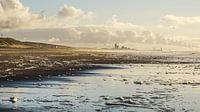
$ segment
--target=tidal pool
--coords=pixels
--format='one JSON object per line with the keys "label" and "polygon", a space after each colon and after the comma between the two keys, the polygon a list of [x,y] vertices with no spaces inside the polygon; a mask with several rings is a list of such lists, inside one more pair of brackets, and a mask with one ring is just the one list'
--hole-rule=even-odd
{"label": "tidal pool", "polygon": [[[77,112],[112,111],[116,112],[118,111],[125,112],[123,111],[146,112],[198,112],[200,108],[199,104],[200,100],[199,96],[200,90],[200,64],[121,64],[119,65],[102,65],[116,67],[118,68],[102,69],[87,71],[75,74],[72,76],[65,76],[51,77],[38,81],[24,81],[4,82],[0,82],[1,85],[0,90],[0,112],[37,112],[45,111],[54,112],[70,112],[74,111]],[[9,101],[11,96],[15,96],[19,99],[15,104]]]}

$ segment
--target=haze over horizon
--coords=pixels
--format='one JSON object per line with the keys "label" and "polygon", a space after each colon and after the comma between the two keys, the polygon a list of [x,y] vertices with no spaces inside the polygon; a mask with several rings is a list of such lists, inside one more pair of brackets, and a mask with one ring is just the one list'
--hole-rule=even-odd
{"label": "haze over horizon", "polygon": [[18,39],[26,41],[34,41],[51,43],[56,44],[80,46],[111,47],[115,43],[130,46],[134,44],[148,44],[171,45],[193,45],[194,43],[198,46],[200,39],[199,37],[200,33],[198,30],[200,27],[200,17],[198,12],[200,9],[200,1],[195,0],[191,1],[187,0],[156,0],[152,1],[142,0],[103,0],[99,1],[95,0],[86,0],[82,1],[68,0],[44,0],[40,1],[32,0],[0,0],[0,32],[5,35],[12,36]]}

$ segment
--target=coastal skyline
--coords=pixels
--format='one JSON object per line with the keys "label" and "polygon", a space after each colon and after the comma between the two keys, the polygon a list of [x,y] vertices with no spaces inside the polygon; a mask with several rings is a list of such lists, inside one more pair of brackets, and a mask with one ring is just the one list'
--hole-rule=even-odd
{"label": "coastal skyline", "polygon": [[95,112],[198,112],[200,108],[199,104],[200,80],[200,17],[199,13],[200,9],[200,0],[0,0],[0,112]]}
{"label": "coastal skyline", "polygon": [[[192,44],[194,42],[198,44],[200,32],[198,30],[200,27],[200,17],[198,14],[199,7],[200,2],[196,0],[192,1],[186,0],[156,0],[152,1],[140,0],[129,0],[125,1],[119,0],[100,0],[102,1],[92,0],[79,1],[69,0],[56,0],[58,1],[48,0],[39,1],[31,0],[1,0],[0,5],[0,12],[3,16],[0,20],[1,23],[0,28],[2,33],[9,35],[21,40],[28,41],[36,41],[68,45],[66,44],[72,43],[78,46],[86,46],[95,44],[97,46],[106,46],[101,44],[113,44],[112,42],[130,45],[136,40],[140,39],[144,44],[146,40],[154,39],[160,37],[161,37],[167,40],[182,41]],[[150,43],[162,44],[154,41]]]}

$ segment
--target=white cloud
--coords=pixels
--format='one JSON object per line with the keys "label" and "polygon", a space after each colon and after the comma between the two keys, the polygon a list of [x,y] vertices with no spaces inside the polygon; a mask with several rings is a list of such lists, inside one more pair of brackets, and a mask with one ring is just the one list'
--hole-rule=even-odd
{"label": "white cloud", "polygon": [[32,14],[29,10],[29,8],[23,6],[19,0],[0,0],[0,16],[1,14],[0,21],[0,29],[7,29],[20,28],[25,26],[29,26],[33,25],[36,21],[40,19],[40,16],[37,14]]}
{"label": "white cloud", "polygon": [[169,15],[167,15],[163,17],[162,20],[164,23],[169,24],[176,25],[180,25],[195,24],[200,24],[200,16],[193,17],[181,16]]}
{"label": "white cloud", "polygon": [[61,7],[57,14],[59,18],[60,17],[65,19],[69,19],[67,20],[71,19],[80,21],[81,20],[85,20],[83,21],[88,20],[92,20],[95,16],[96,15],[92,12],[91,11],[87,12],[77,8],[73,6],[64,5],[62,8]]}
{"label": "white cloud", "polygon": [[[158,44],[169,45],[167,44],[174,45],[181,45],[181,43],[176,43],[178,42],[168,39],[163,35],[156,33],[148,31],[139,31],[133,30],[129,31],[115,30],[117,29],[111,30],[110,28],[101,26],[88,26],[86,27],[73,27],[61,29],[55,28],[56,29],[49,28],[51,29],[38,29],[20,30],[5,32],[3,33],[6,35],[14,36],[19,39],[22,39],[27,37],[31,41],[39,41],[53,43],[68,45],[73,45],[71,46],[78,45],[82,45],[86,46],[91,45],[104,47],[104,45],[112,45],[115,43],[124,44],[128,43],[137,44],[135,43],[144,44]],[[51,37],[53,38],[49,38],[49,35],[53,36]]]}
{"label": "white cloud", "polygon": [[137,25],[127,22],[123,22],[118,19],[117,15],[113,15],[111,20],[107,22],[106,26],[109,27],[110,27],[122,30],[145,30],[145,27],[141,26],[142,25]]}
{"label": "white cloud", "polygon": [[[119,19],[114,15],[110,21],[103,25],[81,25],[80,23],[85,21],[94,17],[94,13],[90,12],[87,12],[75,7],[66,5],[59,10],[58,11],[57,15],[51,16],[46,16],[31,12],[28,7],[23,6],[23,4],[18,0],[0,0],[0,29],[14,29],[16,30],[11,30],[7,32],[7,34],[22,39],[27,38],[32,41],[40,41],[54,43],[69,44],[76,43],[80,44],[82,43],[86,45],[89,44],[95,44],[93,45],[101,44],[99,45],[118,43],[125,43],[129,42],[134,43],[164,44],[171,43],[166,40],[165,36],[149,31],[145,27],[140,25],[136,25],[132,23],[119,21]],[[183,17],[169,16],[168,14],[163,20],[170,23],[183,24],[186,20],[188,23],[193,20],[199,22],[197,18],[189,19],[183,19]],[[53,38],[48,38],[50,34]]]}
{"label": "white cloud", "polygon": [[58,16],[65,17],[77,17],[82,15],[85,13],[80,9],[78,9],[72,6],[64,5],[65,6],[61,8],[58,12]]}
{"label": "white cloud", "polygon": [[48,42],[51,43],[55,43],[60,42],[60,39],[58,38],[53,37],[49,39]]}
{"label": "white cloud", "polygon": [[53,16],[48,16],[42,15],[38,13],[32,13],[29,9],[29,7],[25,7],[20,1],[21,0],[0,0],[0,16],[1,14],[0,21],[0,30],[5,29],[17,29],[22,28],[20,29],[27,28],[31,29],[38,28],[58,28],[69,27],[67,26],[78,24],[82,22],[83,21],[90,20],[94,17],[94,13],[92,12],[86,12],[80,9],[70,6],[65,5],[59,10],[57,15]]}
{"label": "white cloud", "polygon": [[28,10],[24,7],[23,6],[20,2],[19,0],[1,0],[0,3],[1,11],[7,11],[18,10],[18,11],[20,10],[25,11],[23,10]]}

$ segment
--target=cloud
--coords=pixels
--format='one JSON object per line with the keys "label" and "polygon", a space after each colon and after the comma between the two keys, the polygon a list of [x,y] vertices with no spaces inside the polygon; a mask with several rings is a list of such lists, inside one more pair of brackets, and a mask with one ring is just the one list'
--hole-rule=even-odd
{"label": "cloud", "polygon": [[85,13],[80,9],[78,9],[72,6],[64,5],[65,6],[61,8],[58,12],[58,16],[65,17],[77,17],[82,15]]}
{"label": "cloud", "polygon": [[60,39],[58,38],[53,37],[49,39],[48,42],[51,43],[55,43],[60,42]]}
{"label": "cloud", "polygon": [[[161,34],[148,31],[141,31],[131,30],[127,31],[117,30],[115,29],[111,30],[110,28],[101,26],[89,26],[85,27],[81,26],[83,27],[77,27],[63,28],[57,29],[59,28],[51,29],[53,28],[45,29],[36,29],[18,30],[6,32],[3,33],[6,35],[15,36],[16,38],[21,40],[25,38],[29,40],[30,41],[36,41],[53,43],[74,46],[74,45],[79,46],[81,45],[86,46],[90,45],[92,46],[105,47],[105,45],[109,45],[110,47],[115,43],[123,44],[126,45],[126,43],[137,44],[153,44],[174,45],[181,45],[183,44],[170,39],[167,39],[167,37]],[[49,38],[50,35],[53,38]]]}
{"label": "cloud", "polygon": [[83,21],[87,20],[91,20],[95,18],[95,14],[92,12],[91,11],[87,12],[73,6],[64,5],[62,8],[61,7],[57,14],[57,16],[62,18],[65,19],[69,19],[67,20],[71,19],[80,21],[83,20]]}
{"label": "cloud", "polygon": [[123,22],[119,20],[117,15],[113,15],[111,20],[107,22],[106,26],[118,29],[125,30],[145,30],[145,27],[141,26],[142,25],[137,25],[127,22]]}
{"label": "cloud", "polygon": [[[160,34],[149,31],[144,26],[138,25],[132,24],[134,23],[120,21],[116,15],[113,16],[111,20],[102,25],[85,25],[79,24],[94,17],[94,13],[89,11],[87,12],[73,6],[65,5],[59,9],[56,15],[52,16],[47,16],[36,13],[31,12],[28,7],[23,6],[20,0],[0,0],[0,29],[10,29],[6,32],[3,32],[4,34],[16,37],[18,39],[22,40],[25,38],[31,41],[39,41],[53,43],[66,44],[64,45],[71,44],[83,44],[86,46],[90,44],[93,45],[99,45],[103,46],[106,44],[112,45],[115,43],[138,43],[161,44],[169,44],[174,43],[167,40],[166,37]],[[185,19],[180,20],[183,22],[178,22],[180,17],[172,16],[166,16],[163,20],[168,22],[178,23],[185,23]],[[198,23],[197,19],[194,20]],[[187,19],[188,22],[191,19]]]}
{"label": "cloud", "polygon": [[0,0],[0,16],[1,14],[0,21],[0,29],[7,29],[20,28],[26,26],[30,26],[35,23],[34,22],[39,20],[40,18],[41,17],[37,14],[32,14],[29,10],[29,8],[23,6],[19,0]]}
{"label": "cloud", "polygon": [[200,16],[193,17],[181,16],[169,15],[167,15],[163,17],[162,20],[164,23],[171,25],[171,24],[174,25],[180,25],[195,24],[200,24]]}
{"label": "cloud", "polygon": [[28,9],[22,6],[24,5],[21,4],[19,0],[2,0],[0,1],[0,5],[1,9],[0,7],[1,10],[0,11],[6,11],[17,10],[20,11],[18,10],[25,11]]}
{"label": "cloud", "polygon": [[30,29],[39,28],[56,28],[61,27],[59,28],[67,27],[71,25],[73,25],[81,23],[83,21],[90,20],[94,17],[94,13],[92,12],[86,12],[80,9],[76,8],[72,6],[65,5],[59,10],[58,11],[57,15],[50,16],[46,16],[42,14],[38,13],[32,13],[29,9],[29,7],[25,7],[20,1],[21,0],[0,0],[0,16],[1,14],[0,21],[0,30],[5,29],[21,29],[26,28]]}
{"label": "cloud", "polygon": [[[115,15],[103,25],[73,25],[71,27],[69,22],[74,21],[74,19],[82,17],[83,20],[83,16],[87,15],[87,13],[81,10],[71,6],[66,6],[66,5],[58,11],[58,15],[54,17],[44,17],[34,22],[35,27],[38,27],[35,29],[30,29],[24,30],[20,29],[6,32],[3,32],[9,35],[14,36],[17,38],[22,39],[27,38],[31,41],[39,41],[53,43],[68,45],[73,44],[81,45],[81,44],[86,46],[89,45],[95,45],[104,46],[105,44],[112,45],[115,43],[120,43],[122,44],[127,43],[131,43],[154,44],[173,44],[173,41],[166,39],[169,38],[165,36],[158,33],[152,32],[146,29],[146,27],[127,22],[120,21],[116,15]],[[48,37],[51,36],[51,38]]]}

